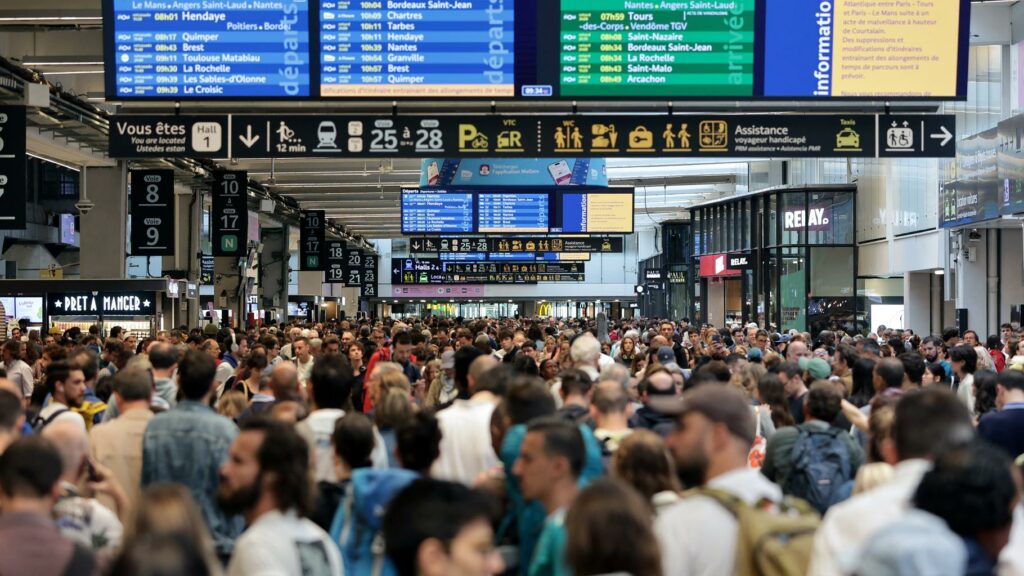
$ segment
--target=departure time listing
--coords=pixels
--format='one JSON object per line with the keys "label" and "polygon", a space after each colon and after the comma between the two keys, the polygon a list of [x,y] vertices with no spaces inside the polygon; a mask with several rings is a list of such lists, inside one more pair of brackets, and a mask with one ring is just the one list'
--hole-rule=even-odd
{"label": "departure time listing", "polygon": [[754,71],[755,0],[561,0],[560,29],[560,87],[562,96],[680,96],[730,97],[753,95]]}
{"label": "departure time listing", "polygon": [[115,94],[120,97],[210,98],[229,97],[310,97],[310,69],[308,0],[114,0],[113,64],[116,71]]}
{"label": "departure time listing", "polygon": [[515,93],[514,68],[514,0],[320,0],[321,96],[326,97],[510,97]]}

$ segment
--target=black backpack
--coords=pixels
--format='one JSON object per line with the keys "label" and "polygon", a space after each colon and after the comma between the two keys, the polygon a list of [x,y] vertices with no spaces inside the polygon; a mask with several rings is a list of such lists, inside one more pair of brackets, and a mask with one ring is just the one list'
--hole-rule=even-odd
{"label": "black backpack", "polygon": [[824,430],[813,430],[801,425],[798,429],[799,434],[791,453],[791,470],[782,488],[785,494],[805,500],[820,513],[824,514],[829,507],[845,499],[849,494],[849,489],[852,482],[852,468],[848,446],[838,435],[847,433],[834,427]]}

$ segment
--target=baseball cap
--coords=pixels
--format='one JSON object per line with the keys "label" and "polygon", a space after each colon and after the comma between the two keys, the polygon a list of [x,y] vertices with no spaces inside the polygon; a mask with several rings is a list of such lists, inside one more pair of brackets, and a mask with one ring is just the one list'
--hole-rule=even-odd
{"label": "baseball cap", "polygon": [[763,358],[763,352],[758,348],[752,348],[748,351],[747,356],[748,360],[758,360]]}
{"label": "baseball cap", "polygon": [[441,369],[452,369],[455,367],[454,352],[449,350],[444,352],[441,357]]}
{"label": "baseball cap", "polygon": [[663,346],[658,349],[656,355],[658,363],[663,364],[667,364],[671,362],[675,362],[675,355],[671,347]]}
{"label": "baseball cap", "polygon": [[814,380],[827,379],[831,374],[832,370],[828,363],[822,359],[813,357],[801,357],[798,363],[800,368],[810,373],[810,374]]}
{"label": "baseball cap", "polygon": [[674,396],[659,396],[648,399],[648,405],[659,413],[681,418],[687,414],[695,412],[701,414],[712,422],[724,424],[732,435],[752,445],[756,435],[756,429],[753,410],[746,396],[733,387],[722,385],[704,385],[687,392],[680,397]]}

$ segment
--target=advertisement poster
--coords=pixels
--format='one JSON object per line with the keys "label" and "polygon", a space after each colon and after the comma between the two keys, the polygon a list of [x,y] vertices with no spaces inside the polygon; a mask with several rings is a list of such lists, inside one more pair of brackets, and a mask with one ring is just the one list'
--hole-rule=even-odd
{"label": "advertisement poster", "polygon": [[574,158],[557,159],[553,158],[521,159],[452,159],[429,158],[422,160],[420,186],[449,186],[453,185],[470,186],[534,186],[567,185],[608,186],[606,162],[603,158],[586,159]]}

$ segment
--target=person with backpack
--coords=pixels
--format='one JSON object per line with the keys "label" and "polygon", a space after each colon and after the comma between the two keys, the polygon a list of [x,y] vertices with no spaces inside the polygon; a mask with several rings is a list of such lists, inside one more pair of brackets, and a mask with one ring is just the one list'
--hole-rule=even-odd
{"label": "person with backpack", "polygon": [[781,486],[785,494],[805,500],[821,514],[834,504],[846,499],[852,490],[853,479],[864,460],[864,452],[849,433],[831,425],[841,410],[842,396],[836,384],[825,381],[816,381],[810,388],[804,408],[804,423],[794,427],[786,427],[776,432],[768,442],[765,461],[761,471],[769,479]]}
{"label": "person with backpack", "polygon": [[677,473],[684,484],[700,486],[685,493],[681,501],[660,513],[655,522],[655,532],[661,544],[663,573],[708,576],[731,574],[761,574],[764,565],[773,564],[781,567],[777,574],[806,574],[814,530],[818,524],[818,516],[805,504],[784,497],[781,489],[748,465],[748,455],[755,438],[755,420],[748,401],[742,393],[731,387],[706,385],[684,394],[681,400],[668,397],[659,407],[660,412],[676,414],[676,429],[666,438],[676,460]]}
{"label": "person with backpack", "polygon": [[59,421],[65,421],[81,425],[85,431],[85,422],[81,415],[74,413],[72,409],[82,405],[85,397],[86,385],[84,373],[82,369],[65,361],[52,362],[46,369],[45,385],[51,401],[42,409],[32,422],[33,430],[38,432],[51,423]]}
{"label": "person with backpack", "polygon": [[326,533],[307,517],[312,501],[310,453],[306,442],[292,426],[259,415],[245,422],[230,448],[230,457],[220,468],[221,479],[217,494],[218,505],[228,514],[241,514],[246,520],[247,530],[238,538],[227,571],[227,576],[242,576],[254,574],[315,574],[319,576],[341,576],[345,573],[340,555]]}

